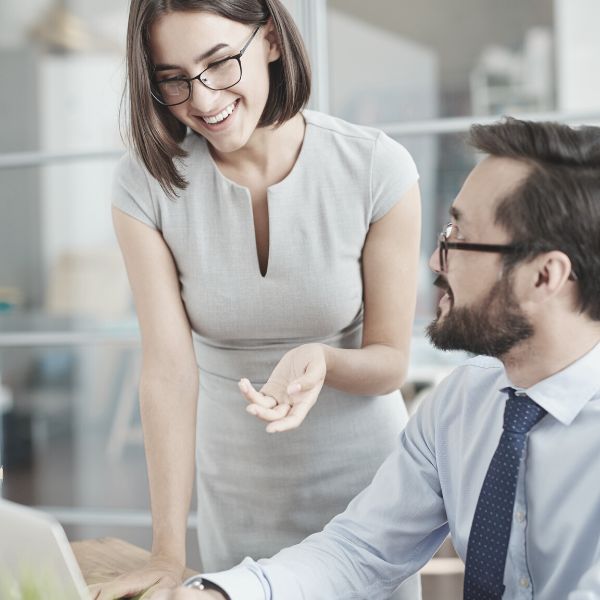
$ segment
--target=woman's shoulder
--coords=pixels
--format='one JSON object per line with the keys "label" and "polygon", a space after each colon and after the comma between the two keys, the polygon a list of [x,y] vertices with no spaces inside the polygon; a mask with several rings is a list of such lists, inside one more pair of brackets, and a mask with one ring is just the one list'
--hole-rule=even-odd
{"label": "woman's shoulder", "polygon": [[189,130],[181,143],[181,148],[189,155],[196,157],[207,157],[209,152],[208,145],[203,137],[191,130]]}
{"label": "woman's shoulder", "polygon": [[160,220],[158,206],[152,184],[152,180],[141,158],[134,150],[130,149],[118,161],[114,175],[112,191],[112,205],[130,216],[135,218],[153,229],[160,229]]}
{"label": "woman's shoulder", "polygon": [[304,110],[303,115],[306,123],[322,133],[335,137],[354,139],[374,143],[383,132],[375,128],[351,123],[341,118],[317,111],[311,110]]}
{"label": "woman's shoulder", "polygon": [[150,175],[141,158],[135,150],[130,148],[121,156],[117,162],[114,173],[114,184],[129,188],[135,188],[143,186],[147,186]]}
{"label": "woman's shoulder", "polygon": [[318,142],[315,146],[322,152],[324,147],[334,155],[336,151],[344,155],[344,159],[354,155],[357,160],[371,163],[390,160],[405,162],[412,162],[410,155],[404,146],[389,136],[383,131],[374,127],[355,124],[334,116],[306,109],[303,113],[307,125],[311,127]]}
{"label": "woman's shoulder", "polygon": [[[129,148],[117,162],[115,170],[115,183],[130,186],[145,186],[157,190],[161,189],[159,183],[149,171],[141,157],[134,148]],[[209,151],[205,139],[194,133],[188,133],[181,143],[181,147],[186,156],[174,158],[174,163],[178,171],[188,180],[190,171],[196,174],[203,163],[209,163]]]}

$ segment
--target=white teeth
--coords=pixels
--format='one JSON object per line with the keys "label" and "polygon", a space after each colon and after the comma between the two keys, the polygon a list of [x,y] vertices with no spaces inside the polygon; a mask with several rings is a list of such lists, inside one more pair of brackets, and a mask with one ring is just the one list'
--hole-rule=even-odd
{"label": "white teeth", "polygon": [[202,117],[204,121],[208,124],[215,124],[221,122],[227,118],[228,116],[232,114],[236,107],[236,103],[234,102],[219,113],[215,115],[208,117]]}

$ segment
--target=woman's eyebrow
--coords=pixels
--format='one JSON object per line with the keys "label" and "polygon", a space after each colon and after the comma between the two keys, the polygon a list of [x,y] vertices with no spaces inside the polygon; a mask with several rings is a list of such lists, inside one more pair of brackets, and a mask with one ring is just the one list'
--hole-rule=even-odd
{"label": "woman's eyebrow", "polygon": [[[213,55],[220,50],[224,48],[228,48],[230,45],[223,43],[219,43],[214,46],[210,49],[202,54],[198,56],[194,59],[194,64],[200,63],[204,61]],[[176,65],[166,64],[157,64],[154,68],[154,72],[168,70],[172,70],[180,68],[180,67]]]}

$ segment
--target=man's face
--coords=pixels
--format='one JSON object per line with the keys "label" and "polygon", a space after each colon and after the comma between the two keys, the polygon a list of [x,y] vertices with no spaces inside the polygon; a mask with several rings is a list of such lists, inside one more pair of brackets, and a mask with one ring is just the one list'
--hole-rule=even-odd
{"label": "man's face", "polygon": [[[437,348],[444,350],[464,350],[472,353],[498,357],[503,356],[515,346],[533,335],[533,327],[522,311],[514,295],[511,274],[507,274],[495,283],[484,298],[469,306],[451,307],[443,319],[439,308],[437,317],[427,328],[428,337]],[[443,276],[438,276],[436,283],[441,289],[447,289],[447,282]]]}
{"label": "man's face", "polygon": [[[501,254],[449,249],[446,270],[442,274],[437,249],[431,257],[430,266],[438,275],[435,284],[445,292],[439,302],[436,319],[429,326],[427,332],[433,344],[444,350],[455,349],[498,357],[503,356],[516,345],[533,335],[533,328],[520,306],[514,290],[514,272],[508,273],[504,272]],[[452,220],[457,226],[455,233],[458,240],[470,243],[499,244],[509,244],[510,240],[507,233],[494,222],[495,209],[499,201],[517,187],[528,174],[529,168],[522,163],[511,159],[491,157],[481,162],[470,174],[451,209]]]}

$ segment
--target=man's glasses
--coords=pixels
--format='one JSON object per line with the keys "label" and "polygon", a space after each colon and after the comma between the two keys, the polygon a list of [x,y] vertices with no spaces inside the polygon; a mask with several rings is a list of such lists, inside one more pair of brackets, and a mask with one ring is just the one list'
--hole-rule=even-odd
{"label": "man's glasses", "polygon": [[[448,223],[439,235],[438,240],[439,257],[440,269],[443,273],[447,272],[448,262],[448,253],[449,249],[468,251],[508,254],[516,253],[523,251],[523,247],[518,245],[504,244],[493,244],[473,243],[454,241],[450,240],[459,238],[458,227],[455,223]],[[569,276],[569,280],[574,281],[578,279],[575,273],[572,270]]]}
{"label": "man's glasses", "polygon": [[215,91],[228,89],[239,83],[242,77],[242,68],[241,59],[253,39],[261,26],[259,24],[238,54],[212,63],[198,75],[192,78],[176,77],[153,81],[151,93],[156,101],[165,106],[174,106],[185,103],[192,96],[192,83],[196,79],[206,87]]}
{"label": "man's glasses", "polygon": [[448,264],[448,253],[449,249],[495,253],[509,254],[520,250],[520,247],[513,245],[485,244],[454,241],[450,241],[454,236],[454,240],[459,237],[457,224],[452,223],[448,223],[440,233],[438,237],[439,259],[441,272],[446,272]]}

